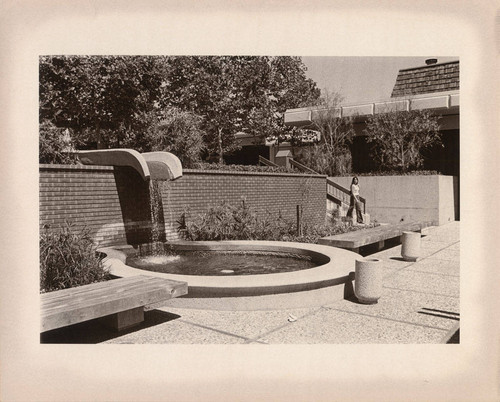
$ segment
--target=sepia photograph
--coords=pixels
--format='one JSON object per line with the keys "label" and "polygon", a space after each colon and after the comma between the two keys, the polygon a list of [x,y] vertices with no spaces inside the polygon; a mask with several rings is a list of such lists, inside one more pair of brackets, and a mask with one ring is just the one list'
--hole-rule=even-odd
{"label": "sepia photograph", "polygon": [[460,310],[459,161],[460,79],[458,58],[246,56],[41,56],[40,63],[40,251],[41,343],[221,343],[225,344],[340,343],[459,343]]}
{"label": "sepia photograph", "polygon": [[500,13],[492,2],[364,1],[213,1],[81,2],[7,0],[0,5],[0,44],[5,56],[0,63],[2,189],[1,196],[2,269],[0,314],[0,401],[187,401],[304,401],[496,401],[499,397],[498,249],[496,242],[498,175],[498,70],[500,46]]}

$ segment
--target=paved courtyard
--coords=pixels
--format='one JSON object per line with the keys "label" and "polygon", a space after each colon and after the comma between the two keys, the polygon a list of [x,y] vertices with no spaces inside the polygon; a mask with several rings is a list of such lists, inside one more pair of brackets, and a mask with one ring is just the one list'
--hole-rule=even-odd
{"label": "paved courtyard", "polygon": [[384,293],[376,305],[360,305],[353,296],[346,299],[331,300],[329,288],[289,294],[240,298],[202,299],[179,298],[171,300],[146,312],[144,324],[121,334],[117,334],[102,328],[93,322],[83,323],[53,335],[47,342],[141,344],[313,344],[330,343],[334,344],[377,343],[392,344],[445,343],[457,340],[460,315],[460,253],[459,222],[453,222],[442,226],[427,228],[422,238],[422,258],[415,262],[406,262],[401,259],[401,244],[370,255],[382,260],[384,271]]}

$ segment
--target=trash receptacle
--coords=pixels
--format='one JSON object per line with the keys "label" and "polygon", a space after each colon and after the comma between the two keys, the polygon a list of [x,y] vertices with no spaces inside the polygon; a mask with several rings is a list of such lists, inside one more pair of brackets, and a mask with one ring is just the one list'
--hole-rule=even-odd
{"label": "trash receptacle", "polygon": [[402,256],[405,261],[416,261],[420,257],[421,239],[421,234],[417,232],[412,232],[406,231],[408,232],[403,232],[401,240],[402,244],[401,253]]}
{"label": "trash receptacle", "polygon": [[367,304],[372,304],[377,303],[378,299],[381,297],[383,289],[383,273],[381,267],[381,260],[374,258],[368,258],[364,259],[360,259],[355,261],[355,282],[354,293],[360,303]]}

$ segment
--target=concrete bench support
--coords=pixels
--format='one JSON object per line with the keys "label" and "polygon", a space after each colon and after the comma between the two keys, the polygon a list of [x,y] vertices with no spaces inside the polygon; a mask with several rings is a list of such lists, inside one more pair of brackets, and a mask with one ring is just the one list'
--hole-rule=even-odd
{"label": "concrete bench support", "polygon": [[139,324],[144,321],[144,307],[139,307],[134,309],[128,310],[100,318],[100,322],[105,326],[112,329],[117,331],[121,331],[135,326]]}

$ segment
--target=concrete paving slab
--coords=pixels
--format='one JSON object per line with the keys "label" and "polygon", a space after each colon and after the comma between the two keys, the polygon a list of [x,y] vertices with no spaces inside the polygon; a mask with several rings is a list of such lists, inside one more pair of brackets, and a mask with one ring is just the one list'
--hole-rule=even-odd
{"label": "concrete paving slab", "polygon": [[377,317],[439,329],[448,330],[454,326],[459,318],[459,313],[460,303],[458,298],[452,298],[445,296],[391,289],[385,289],[377,304],[369,305],[360,304],[354,300],[344,300],[331,305],[325,306],[336,310],[369,316]]}
{"label": "concrete paving slab", "polygon": [[437,227],[431,232],[427,236],[423,237],[424,242],[425,241],[442,242],[450,244],[459,241],[460,239],[459,227],[455,225],[456,222],[445,225]]}
{"label": "concrete paving slab", "polygon": [[276,331],[266,336],[265,340],[271,344],[324,343],[337,343],[348,344],[365,343],[369,344],[386,343],[403,343],[407,344],[428,343],[440,343],[447,331],[388,320],[376,317],[360,315],[328,309],[325,309],[315,314],[307,317],[291,325]]}
{"label": "concrete paving slab", "polygon": [[448,247],[448,243],[440,242],[423,242],[422,240],[421,245],[421,258],[424,258],[430,256],[435,253],[445,249]]}
{"label": "concrete paving slab", "polygon": [[406,268],[407,270],[411,271],[426,272],[444,275],[454,276],[458,277],[460,274],[460,267],[458,262],[448,260],[432,259],[428,258],[426,259],[420,260]]}
{"label": "concrete paving slab", "polygon": [[428,258],[431,259],[447,260],[450,261],[459,262],[460,260],[460,251],[458,250],[448,249],[444,249],[429,256]]}
{"label": "concrete paving slab", "polygon": [[169,322],[157,325],[151,327],[109,340],[104,343],[115,344],[126,344],[130,343],[135,344],[239,344],[244,343],[247,339],[236,335],[189,323],[179,320],[169,321]]}
{"label": "concrete paving slab", "polygon": [[460,282],[459,277],[438,275],[440,274],[410,271],[399,271],[398,274],[388,278],[386,278],[384,286],[387,288],[397,289],[444,296],[459,297]]}
{"label": "concrete paving slab", "polygon": [[312,309],[293,309],[273,311],[217,311],[203,310],[181,309],[168,309],[168,311],[180,316],[181,321],[230,333],[242,337],[251,339],[258,338],[275,329],[290,324],[289,318],[297,320],[314,313],[320,308],[314,308]]}

